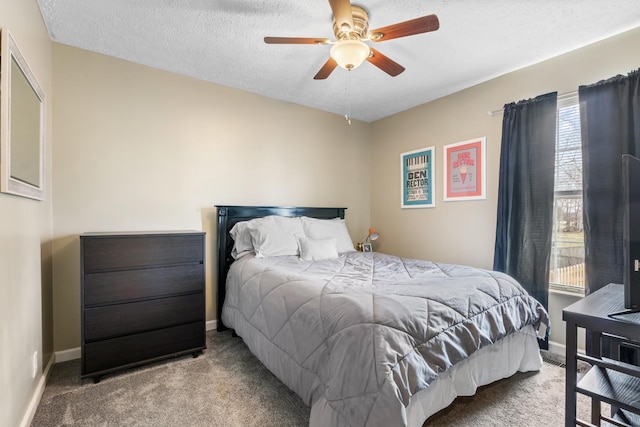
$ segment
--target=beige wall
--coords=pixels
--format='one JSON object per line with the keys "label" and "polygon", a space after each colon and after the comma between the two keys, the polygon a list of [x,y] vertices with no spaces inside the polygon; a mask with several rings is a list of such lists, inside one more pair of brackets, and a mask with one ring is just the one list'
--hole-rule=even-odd
{"label": "beige wall", "polygon": [[[637,30],[504,76],[371,124],[356,122],[349,128],[341,117],[152,69],[54,43],[55,123],[54,217],[55,349],[64,350],[79,347],[79,233],[99,230],[202,229],[208,233],[207,319],[215,319],[214,264],[214,204],[319,205],[347,205],[348,223],[355,241],[370,224],[382,233],[375,249],[405,256],[492,268],[502,116],[486,114],[508,103],[555,90],[564,93],[576,90],[579,84],[587,84],[636,68],[634,45],[640,40]],[[487,136],[487,199],[483,201],[442,202],[442,146],[480,136]],[[399,153],[431,145],[436,145],[436,209],[400,209]],[[566,306],[552,301],[552,308]],[[557,322],[561,313],[551,313]]]}
{"label": "beige wall", "polygon": [[[509,74],[452,95],[376,122],[372,124],[372,171],[371,224],[382,233],[377,246],[380,251],[443,262],[466,264],[484,268],[492,268],[495,233],[502,114],[491,115],[487,112],[501,108],[504,104],[554,91],[560,94],[576,91],[579,85],[590,84],[618,74],[625,74],[639,67],[640,28],[613,38]],[[487,136],[487,199],[482,201],[443,202],[442,146],[482,136]],[[436,146],[436,207],[429,209],[400,209],[399,153],[427,146]],[[551,330],[564,342],[560,311],[550,313],[554,322]],[[552,307],[559,306],[553,300]]]}
{"label": "beige wall", "polygon": [[[47,95],[46,181],[47,199],[41,202],[0,194],[0,425],[18,425],[34,406],[43,381],[42,372],[54,348],[62,351],[80,346],[79,277],[79,234],[87,231],[197,229],[207,231],[207,319],[215,319],[215,247],[215,204],[348,206],[348,225],[355,240],[361,240],[370,224],[381,232],[376,249],[405,256],[492,267],[501,117],[486,114],[504,104],[555,90],[561,93],[639,67],[636,47],[640,41],[640,29],[505,76],[371,124],[357,122],[347,127],[342,117],[179,76],[58,44],[51,45],[35,1],[0,0],[0,27],[10,29]],[[442,202],[442,145],[486,135],[488,140],[487,201]],[[399,157],[401,152],[432,145],[438,147],[436,208],[400,210]],[[39,353],[37,378],[32,378],[32,355]],[[558,311],[569,302],[551,300],[552,310]],[[561,314],[551,313],[558,323]]]}
{"label": "beige wall", "polygon": [[[32,399],[43,384],[43,366],[49,362],[53,351],[51,315],[52,310],[51,295],[51,245],[52,227],[51,208],[52,204],[51,185],[51,108],[46,108],[45,176],[46,200],[36,201],[0,193],[0,426],[16,426],[29,420],[23,418],[36,403]],[[35,0],[16,1],[12,0],[0,0],[0,28],[9,30],[45,93],[46,101],[51,99],[51,44]],[[38,353],[36,375],[33,379],[33,354]]]}
{"label": "beige wall", "polygon": [[[561,93],[639,67],[636,45],[640,44],[640,29],[505,76],[371,124],[356,122],[350,127],[337,116],[182,77],[57,44],[51,45],[35,1],[0,0],[0,28],[9,28],[47,95],[46,200],[39,202],[0,193],[0,425],[19,425],[34,406],[43,383],[42,371],[54,349],[63,350],[79,347],[79,233],[99,230],[200,229],[207,232],[207,319],[215,319],[214,204],[335,205],[348,207],[348,224],[355,241],[372,225],[382,233],[376,249],[405,256],[492,267],[501,116],[486,115],[506,103],[556,90]],[[441,146],[479,136],[488,137],[488,195],[486,201],[442,202]],[[399,157],[401,152],[432,145],[438,147],[436,209],[400,210]],[[37,378],[32,378],[32,355],[39,353]],[[569,302],[551,300],[552,309],[558,311]]]}
{"label": "beige wall", "polygon": [[80,345],[79,233],[93,231],[115,231],[193,229],[207,231],[207,320],[216,319],[215,273],[215,204],[332,206],[347,206],[347,224],[353,236],[363,236],[369,224],[370,190],[370,126],[359,121],[349,127],[342,117],[157,70],[59,44],[54,44],[54,163],[54,228],[55,350],[73,349]]}

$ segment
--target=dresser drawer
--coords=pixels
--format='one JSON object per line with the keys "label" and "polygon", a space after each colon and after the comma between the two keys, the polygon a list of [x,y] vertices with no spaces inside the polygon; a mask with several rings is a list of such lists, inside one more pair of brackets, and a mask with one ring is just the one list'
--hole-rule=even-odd
{"label": "dresser drawer", "polygon": [[133,303],[119,304],[101,307],[84,309],[84,338],[85,342],[128,334],[134,334],[151,330],[168,327],[191,322],[204,320],[204,300],[202,292],[197,294],[151,300]]}
{"label": "dresser drawer", "polygon": [[81,236],[81,243],[84,273],[123,269],[144,268],[142,267],[188,263],[204,263],[204,234],[188,234],[166,235],[158,235],[119,235]]}
{"label": "dresser drawer", "polygon": [[121,368],[136,365],[183,352],[197,351],[205,348],[205,326],[203,322],[189,324],[106,340],[85,344],[83,347],[82,376],[93,375],[102,372]]}
{"label": "dresser drawer", "polygon": [[84,307],[97,305],[152,298],[198,291],[203,291],[204,275],[204,264],[189,264],[164,267],[106,272],[86,274],[83,279],[84,301]]}

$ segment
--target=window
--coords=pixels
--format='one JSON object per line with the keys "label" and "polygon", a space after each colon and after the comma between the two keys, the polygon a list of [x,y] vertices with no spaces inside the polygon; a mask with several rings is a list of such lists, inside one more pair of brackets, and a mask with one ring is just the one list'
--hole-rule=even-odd
{"label": "window", "polygon": [[584,292],[585,280],[583,214],[582,181],[582,158],[579,104],[577,93],[566,96],[559,96],[558,101],[556,151],[554,201],[554,219],[550,265],[550,275],[549,280],[551,288],[580,292]]}

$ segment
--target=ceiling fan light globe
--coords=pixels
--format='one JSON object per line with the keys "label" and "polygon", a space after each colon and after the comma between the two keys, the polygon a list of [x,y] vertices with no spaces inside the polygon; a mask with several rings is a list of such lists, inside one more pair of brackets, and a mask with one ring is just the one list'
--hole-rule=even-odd
{"label": "ceiling fan light globe", "polygon": [[336,62],[341,67],[347,70],[351,70],[356,68],[362,64],[370,54],[370,49],[368,45],[359,40],[341,40],[331,48],[330,55]]}

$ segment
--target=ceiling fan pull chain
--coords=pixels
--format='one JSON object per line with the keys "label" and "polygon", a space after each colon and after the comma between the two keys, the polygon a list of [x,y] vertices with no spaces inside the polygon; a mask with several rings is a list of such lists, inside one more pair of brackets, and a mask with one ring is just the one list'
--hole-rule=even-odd
{"label": "ceiling fan pull chain", "polygon": [[350,88],[350,76],[351,70],[347,70],[346,77],[346,85],[345,89],[347,105],[346,106],[346,111],[345,118],[349,126],[351,125],[350,112],[351,103]]}

